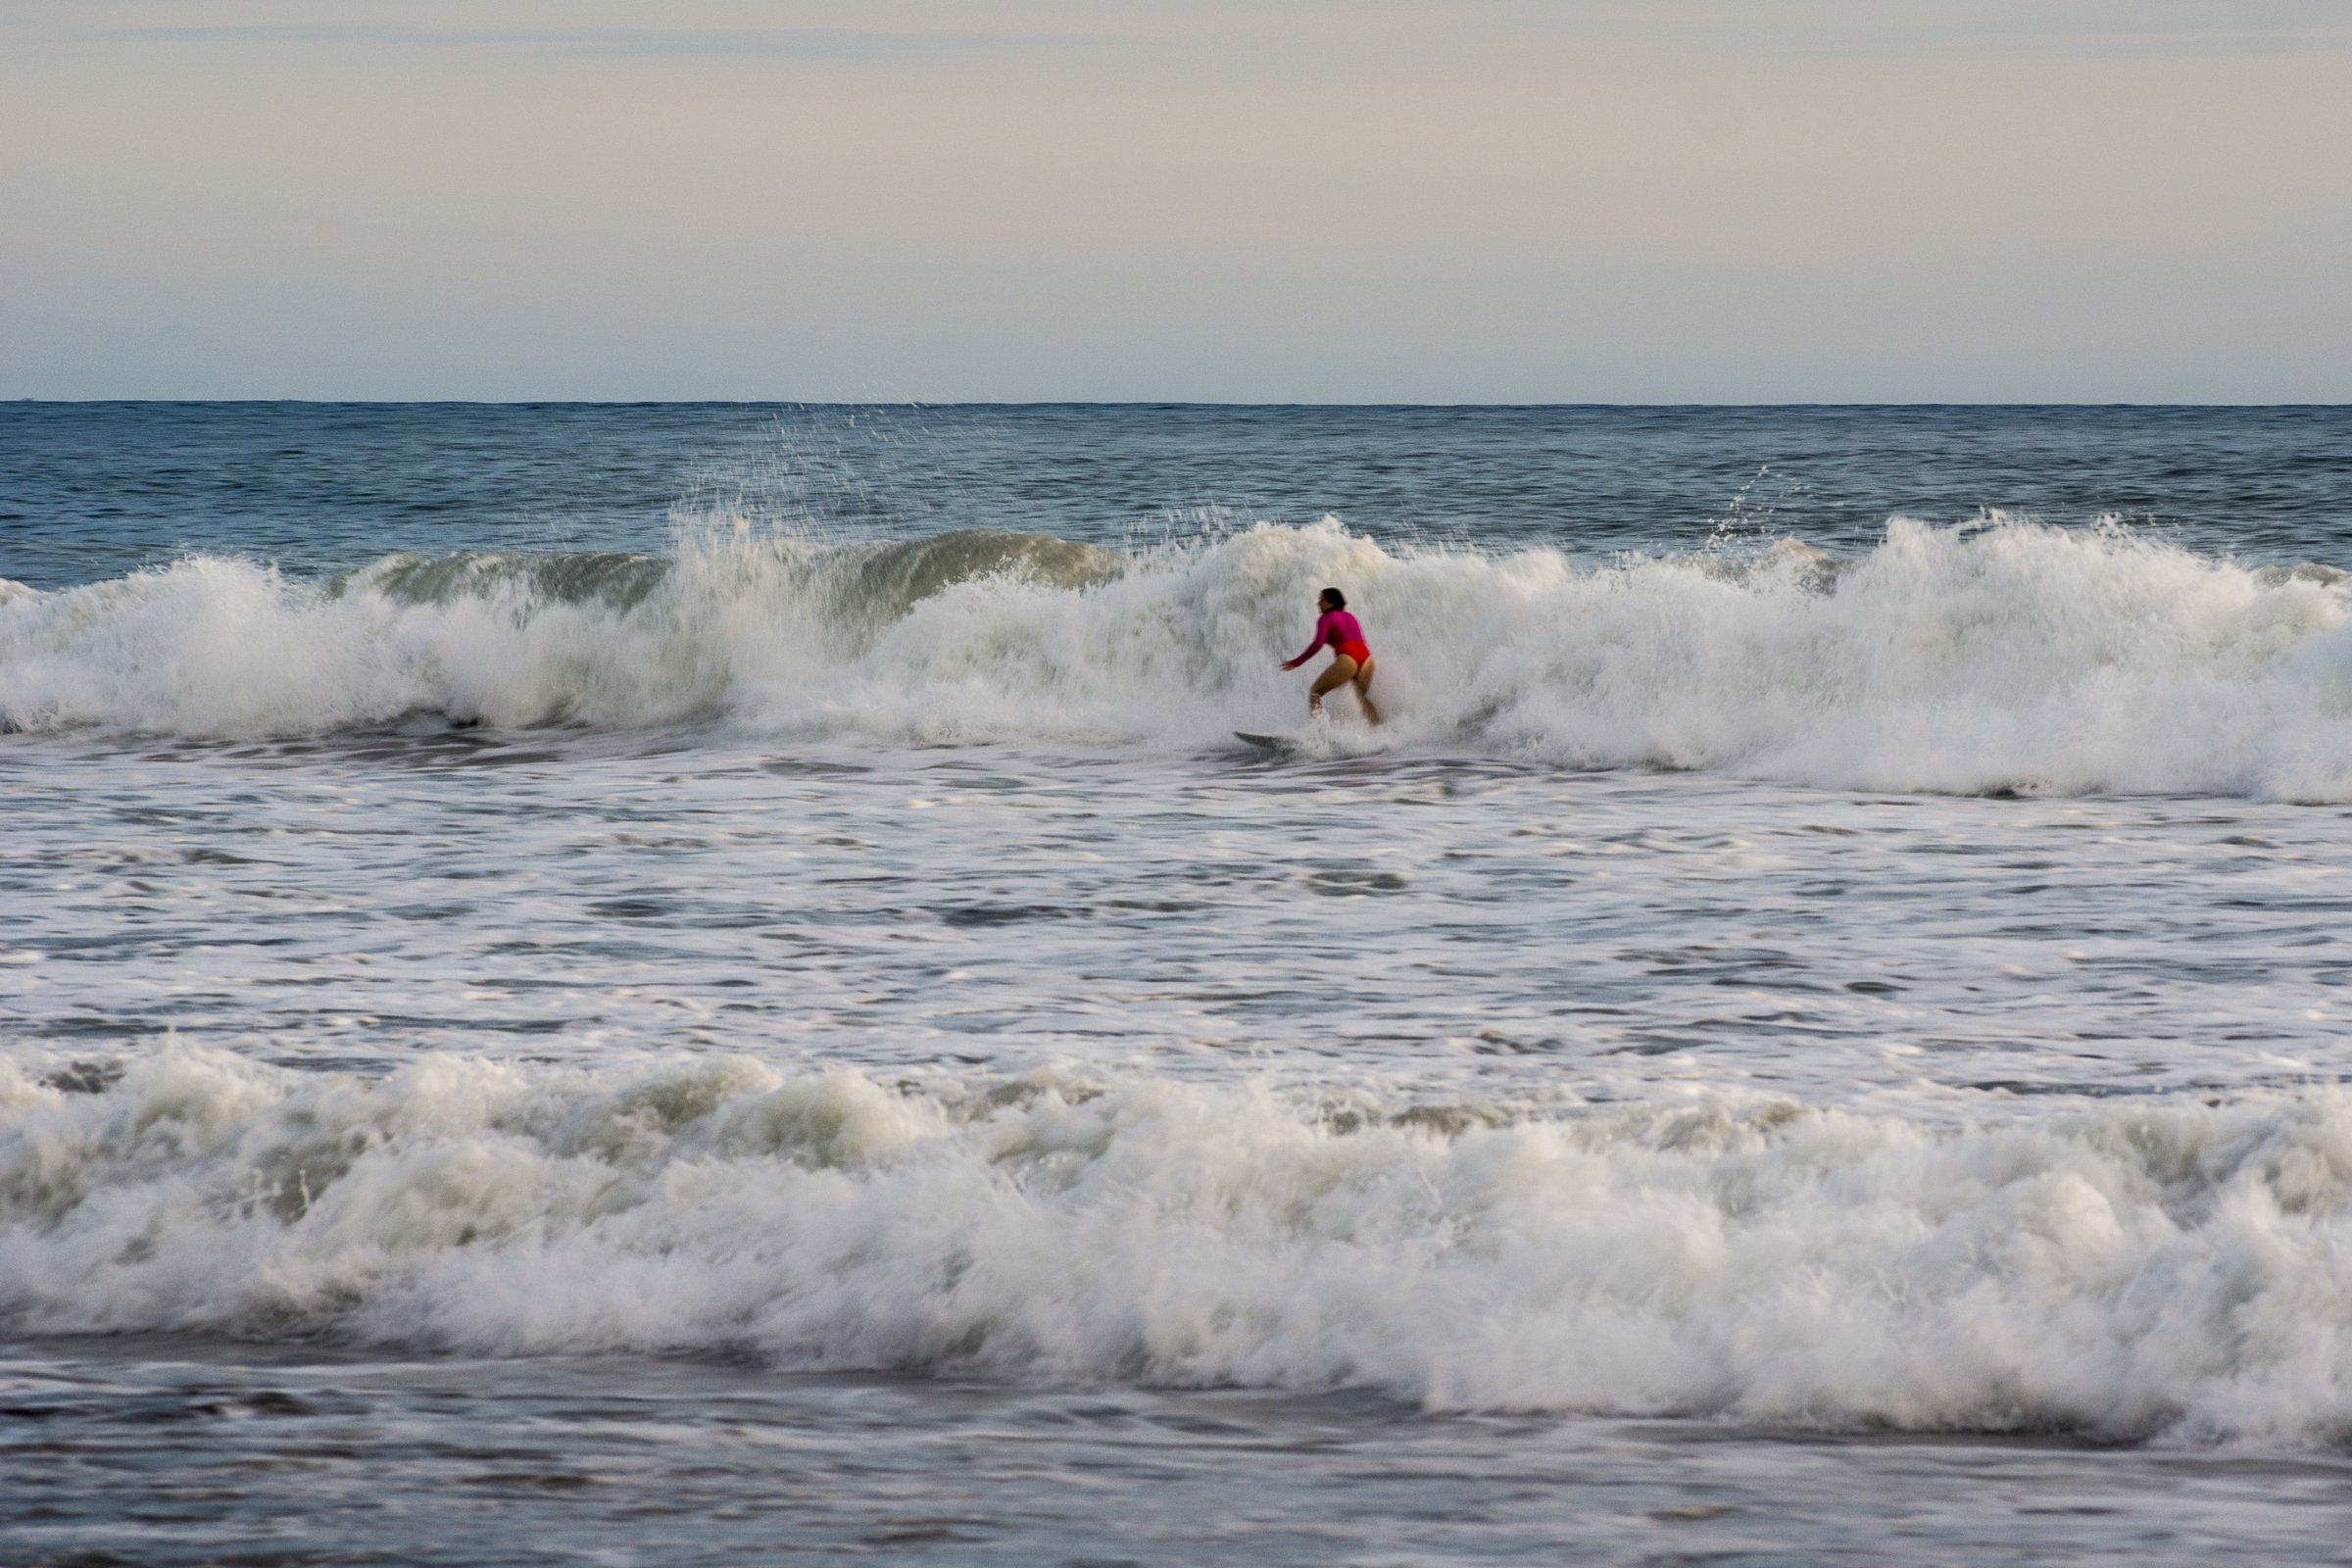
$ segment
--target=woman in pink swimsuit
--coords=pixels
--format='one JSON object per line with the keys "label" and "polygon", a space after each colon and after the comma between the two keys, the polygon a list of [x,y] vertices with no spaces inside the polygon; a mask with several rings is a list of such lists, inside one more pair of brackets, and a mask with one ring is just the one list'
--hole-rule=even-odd
{"label": "woman in pink swimsuit", "polygon": [[1286,670],[1296,669],[1327,645],[1334,652],[1333,662],[1315,681],[1309,695],[1310,713],[1320,713],[1324,695],[1351,682],[1368,721],[1377,726],[1382,720],[1369,693],[1375,664],[1356,618],[1346,610],[1346,597],[1336,588],[1324,588],[1319,597],[1320,614],[1309,649],[1281,666]]}

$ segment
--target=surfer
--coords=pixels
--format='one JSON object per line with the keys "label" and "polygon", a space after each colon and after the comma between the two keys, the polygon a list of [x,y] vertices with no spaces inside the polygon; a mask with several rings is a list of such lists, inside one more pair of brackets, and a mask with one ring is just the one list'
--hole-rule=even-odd
{"label": "surfer", "polygon": [[1315,680],[1309,694],[1309,713],[1321,713],[1324,695],[1351,682],[1368,722],[1377,726],[1382,720],[1369,693],[1374,671],[1374,661],[1355,617],[1346,610],[1346,598],[1339,589],[1326,587],[1319,596],[1320,614],[1309,649],[1281,666],[1288,671],[1305,663],[1319,649],[1329,646],[1334,656],[1332,663]]}

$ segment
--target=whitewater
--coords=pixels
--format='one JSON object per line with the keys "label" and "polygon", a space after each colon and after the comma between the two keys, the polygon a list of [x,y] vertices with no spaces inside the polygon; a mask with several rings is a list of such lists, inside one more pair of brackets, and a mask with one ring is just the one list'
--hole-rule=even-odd
{"label": "whitewater", "polygon": [[[427,1562],[613,1561],[658,1535],[668,1562],[891,1554],[949,1560],[1766,1562],[2327,1560],[2341,1549],[2352,1406],[2352,419],[2332,410],[891,410],[26,405],[0,408],[0,1520],[11,1560],[343,1561],[362,1540]],[[1376,652],[1385,726],[1306,715],[1298,653],[1323,585],[1343,586]],[[1233,731],[1296,734],[1271,757]]]}
{"label": "whitewater", "polygon": [[367,1341],[501,1356],[624,1350],[742,1351],[779,1368],[897,1370],[1156,1386],[1372,1387],[1435,1410],[1593,1411],[1935,1430],[2070,1429],[2112,1438],[2326,1440],[2352,1419],[2352,1353],[2338,1325],[2352,1270],[2352,1102],[2341,1096],[2077,1111],[2031,1126],[1937,1128],[1750,1099],[1509,1109],[1286,1100],[1259,1089],[1051,1073],[894,1088],[854,1072],[789,1074],[747,1059],[604,1076],[435,1056],[376,1080],[260,1070],[223,1054],[164,1052],[96,1095],[9,1081],[0,1306],[28,1333],[329,1330]]}
{"label": "whitewater", "polygon": [[1996,518],[1940,527],[1897,517],[1868,555],[1842,562],[1790,538],[1764,549],[1579,564],[1560,550],[1389,552],[1329,519],[1133,557],[1045,536],[971,530],[909,543],[824,546],[701,528],[671,556],[394,556],[323,582],[291,581],[265,564],[203,555],[129,576],[43,595],[13,584],[0,606],[0,721],[21,730],[91,726],[209,738],[309,734],[429,714],[464,723],[636,727],[719,720],[779,741],[857,734],[935,744],[1049,742],[1169,749],[1218,743],[1239,723],[1275,725],[1298,702],[1265,655],[1296,640],[1299,584],[1346,581],[1381,631],[1382,672],[1399,722],[1382,737],[1317,736],[1325,747],[1441,747],[1577,766],[1710,769],[1839,789],[2210,794],[2319,802],[2352,799],[2352,595],[2341,569],[2320,564],[2254,568],[2110,528],[2068,529]]}

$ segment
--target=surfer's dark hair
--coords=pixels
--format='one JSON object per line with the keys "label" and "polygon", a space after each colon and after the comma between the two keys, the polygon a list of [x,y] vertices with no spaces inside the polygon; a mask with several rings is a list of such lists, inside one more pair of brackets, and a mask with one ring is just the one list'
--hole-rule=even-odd
{"label": "surfer's dark hair", "polygon": [[1336,587],[1327,587],[1321,590],[1320,598],[1327,601],[1337,610],[1345,610],[1347,602],[1344,593]]}

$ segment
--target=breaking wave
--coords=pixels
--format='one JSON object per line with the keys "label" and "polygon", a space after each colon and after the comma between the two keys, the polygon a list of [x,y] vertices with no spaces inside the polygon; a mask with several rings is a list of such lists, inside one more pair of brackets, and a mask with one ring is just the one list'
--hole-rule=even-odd
{"label": "breaking wave", "polygon": [[[865,734],[897,740],[1192,747],[1298,718],[1301,680],[1274,668],[1305,639],[1313,589],[1332,581],[1348,589],[1376,646],[1392,723],[1376,744],[1501,753],[1579,765],[1700,768],[1837,786],[1954,791],[2180,792],[2324,801],[2352,798],[2352,591],[2331,567],[2254,568],[2111,529],[2063,529],[2000,519],[1953,528],[1897,520],[1867,556],[1838,562],[1792,541],[1740,560],[1710,554],[1586,564],[1552,551],[1392,553],[1338,526],[1262,527],[1183,549],[1125,555],[1037,535],[968,530],[917,541],[843,546],[737,538],[682,548],[675,556],[397,556],[326,583],[296,582],[249,562],[201,556],[128,577],[51,593],[0,588],[0,727],[99,726],[198,737],[293,734],[377,724],[419,711],[501,725],[644,726],[721,718],[778,738]],[[1361,748],[1343,727],[1323,744]]]}
{"label": "breaking wave", "polygon": [[1606,1105],[1401,1107],[1135,1077],[882,1085],[849,1072],[796,1076],[743,1059],[584,1072],[439,1056],[375,1080],[267,1068],[224,1054],[166,1047],[111,1082],[86,1070],[44,1083],[0,1065],[0,1322],[28,1333],[168,1330],[308,1333],[470,1353],[718,1350],[802,1369],[881,1369],[1084,1382],[1378,1389],[1433,1408],[1670,1413],[1852,1428],[2071,1431],[2125,1439],[2339,1442],[2352,1411],[2352,1103],[2333,1092],[2237,1102],[2103,1102],[2010,1125],[1943,1126],[1749,1099]]}

